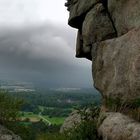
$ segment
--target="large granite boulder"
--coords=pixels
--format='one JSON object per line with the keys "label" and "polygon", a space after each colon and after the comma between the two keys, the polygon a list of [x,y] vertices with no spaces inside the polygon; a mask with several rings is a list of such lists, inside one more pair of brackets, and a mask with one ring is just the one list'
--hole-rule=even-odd
{"label": "large granite boulder", "polygon": [[[71,26],[78,29],[76,52],[76,57],[84,57],[92,61],[92,67],[93,79],[95,87],[99,90],[102,96],[103,100],[103,108],[108,112],[114,112],[118,111],[132,117],[134,112],[136,113],[134,118],[139,118],[140,121],[139,113],[140,107],[140,1],[138,0],[68,0],[67,6],[69,11],[70,11],[69,24]],[[99,133],[103,138],[103,140],[140,140],[140,123],[130,119],[130,118],[120,114],[121,113],[111,113],[102,123],[99,128]],[[110,109],[106,104],[108,102],[114,107]],[[112,109],[116,107],[120,109]]]}
{"label": "large granite boulder", "polygon": [[140,26],[140,1],[138,0],[108,0],[108,9],[113,21],[119,36],[126,33],[132,29]]}
{"label": "large granite boulder", "polygon": [[[91,54],[90,56],[91,48],[93,43],[108,39],[118,36],[113,26],[112,22],[108,16],[108,14],[107,10],[103,5],[102,3],[98,3],[93,1],[95,0],[91,0],[90,2],[86,2],[88,5],[91,2],[93,2],[92,9],[88,8],[88,11],[85,12],[85,8],[87,8],[86,4],[83,4],[84,1],[77,1],[79,2],[76,9],[77,11],[79,6],[81,10],[81,12],[79,13],[87,13],[85,14],[83,19],[83,14],[80,14],[78,17],[76,16],[75,9],[72,8],[75,4],[70,8],[70,14],[73,13],[75,13],[74,15],[75,15],[74,19],[75,20],[71,19],[71,14],[70,17],[70,25],[74,27],[79,29],[77,38],[76,53],[76,57],[82,58],[80,57],[85,57],[91,60]],[[72,25],[71,24],[72,21]],[[75,25],[77,26],[74,26]]]}
{"label": "large granite boulder", "polygon": [[131,119],[128,117],[119,113],[110,113],[108,114],[107,114],[105,119],[103,121],[98,130],[99,136],[101,136],[103,140],[140,140],[140,123],[138,123],[132,119]]}
{"label": "large granite boulder", "polygon": [[92,44],[96,42],[100,42],[100,41],[108,39],[114,37],[116,37],[116,33],[109,18],[108,17],[106,10],[101,3],[97,4],[86,14],[81,30],[80,28],[79,30],[77,40],[76,53],[76,57],[85,57],[89,59],[91,59],[90,53],[91,51]]}
{"label": "large granite boulder", "polygon": [[[100,41],[115,37],[116,37],[116,33],[109,18],[107,13],[106,10],[101,3],[97,4],[86,14],[84,21],[82,25],[82,30],[81,35],[82,33],[83,42],[82,46],[79,46],[79,48],[81,48],[83,52],[83,54],[89,54],[91,51],[92,44],[96,42],[100,42]],[[78,56],[78,53],[77,54]]]}
{"label": "large granite boulder", "polygon": [[126,100],[128,100],[140,98],[140,28],[139,28],[132,30],[126,34],[120,37],[113,39],[104,41],[99,43],[95,53],[95,46],[93,46],[93,70],[94,84],[96,88],[100,91],[103,96],[103,97],[112,98],[118,98]]}
{"label": "large granite boulder", "polygon": [[110,19],[109,19],[106,11],[102,4],[98,4],[93,7],[95,8],[93,8],[86,14],[85,19],[83,23],[82,30],[83,42],[85,45],[92,44],[96,42],[97,42],[111,38],[116,37],[115,30],[114,30],[111,22]]}
{"label": "large granite boulder", "polygon": [[81,116],[77,111],[73,111],[69,116],[69,117],[66,118],[62,126],[61,125],[60,133],[62,133],[66,131],[68,131],[74,128],[79,124],[80,124],[81,120]]}

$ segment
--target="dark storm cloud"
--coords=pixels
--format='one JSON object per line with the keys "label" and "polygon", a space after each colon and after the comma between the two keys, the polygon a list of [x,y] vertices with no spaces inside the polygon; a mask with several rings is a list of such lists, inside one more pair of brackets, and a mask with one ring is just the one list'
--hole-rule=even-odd
{"label": "dark storm cloud", "polygon": [[5,64],[7,63],[24,68],[32,68],[36,67],[40,68],[41,64],[43,66],[49,66],[51,67],[59,64],[56,63],[66,63],[70,61],[70,57],[72,57],[74,51],[73,50],[68,42],[66,42],[66,35],[63,34],[61,29],[54,27],[49,26],[51,25],[47,25],[44,27],[25,28],[22,30],[16,30],[8,32],[5,36],[1,36],[0,41],[0,57],[1,57],[0,61],[4,62]]}
{"label": "dark storm cloud", "polygon": [[1,30],[0,37],[0,73],[8,73],[8,75],[14,76],[22,79],[26,79],[35,81],[36,80],[41,81],[49,85],[62,86],[69,86],[74,87],[91,85],[91,74],[89,66],[86,62],[82,60],[78,60],[74,57],[75,53],[75,33],[72,34],[69,28],[61,25],[57,25],[51,24],[47,24],[38,26],[26,27],[22,28],[6,29]]}

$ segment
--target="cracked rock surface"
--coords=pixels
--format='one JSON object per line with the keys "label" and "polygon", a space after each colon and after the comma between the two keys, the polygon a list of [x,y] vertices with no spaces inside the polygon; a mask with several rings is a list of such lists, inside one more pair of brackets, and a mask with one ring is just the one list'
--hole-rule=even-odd
{"label": "cracked rock surface", "polygon": [[[104,102],[108,102],[108,99],[118,100],[122,102],[121,107],[126,103],[127,105],[127,112],[130,109],[132,112],[130,116],[125,116],[119,113],[115,113],[116,109],[112,110],[105,104],[101,105],[106,108],[107,112],[115,112],[104,120],[99,128],[99,133],[103,140],[140,140],[140,123],[133,120],[128,117],[132,117],[134,112],[137,117],[140,116],[140,55],[140,0],[67,0],[66,6],[67,6],[70,13],[69,21],[69,25],[73,27],[78,29],[77,41],[76,48],[76,57],[83,57],[88,59],[92,61],[92,72],[94,84],[95,88],[99,90],[102,96]],[[111,106],[117,106],[117,102],[114,102],[114,105],[111,102]],[[133,100],[133,105],[131,104]],[[136,108],[137,112],[135,112]]]}

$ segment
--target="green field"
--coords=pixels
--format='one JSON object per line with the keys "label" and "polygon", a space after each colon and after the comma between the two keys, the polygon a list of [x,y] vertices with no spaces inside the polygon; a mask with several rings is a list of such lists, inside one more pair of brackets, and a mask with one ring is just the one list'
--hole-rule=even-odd
{"label": "green field", "polygon": [[39,115],[34,114],[31,112],[20,112],[21,116],[20,114],[20,120],[24,121],[28,121],[27,120],[31,122],[37,122],[41,119],[37,116]]}
{"label": "green field", "polygon": [[49,118],[48,116],[44,116],[44,118],[45,118],[51,122],[53,124],[54,124],[58,125],[63,124],[63,123],[65,119],[64,117],[55,117]]}
{"label": "green field", "polygon": [[[64,136],[59,134],[60,129],[65,119],[66,118],[70,115],[73,110],[77,109],[79,110],[92,105],[93,104],[100,105],[100,96],[96,94],[93,90],[84,89],[73,91],[66,91],[48,90],[38,90],[38,88],[35,92],[31,92],[27,93],[28,92],[7,93],[7,95],[4,93],[2,94],[0,99],[3,99],[4,99],[4,103],[3,100],[2,101],[1,108],[0,110],[4,110],[5,116],[1,118],[4,119],[3,122],[5,122],[5,117],[6,118],[8,123],[6,123],[6,127],[13,132],[18,135],[24,140],[61,140],[66,137]],[[11,120],[12,119],[17,121],[8,121]],[[13,116],[13,118],[10,117]]]}
{"label": "green field", "polygon": [[22,120],[26,120],[27,118],[32,122],[36,122],[43,118],[45,118],[43,120],[46,124],[49,122],[45,121],[45,119],[49,121],[52,125],[59,125],[63,124],[63,123],[65,119],[64,117],[51,117],[51,118],[47,116],[43,115],[34,114],[31,112],[21,112],[20,115],[21,113],[20,119]]}

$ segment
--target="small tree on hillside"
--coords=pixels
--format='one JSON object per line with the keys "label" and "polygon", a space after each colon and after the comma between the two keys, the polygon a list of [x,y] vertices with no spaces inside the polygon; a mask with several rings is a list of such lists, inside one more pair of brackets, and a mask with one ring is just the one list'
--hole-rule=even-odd
{"label": "small tree on hillside", "polygon": [[15,121],[17,119],[19,112],[20,109],[23,103],[23,101],[16,98],[12,97],[11,96],[7,94],[8,93],[4,91],[0,91],[0,123],[3,124],[10,121]]}

